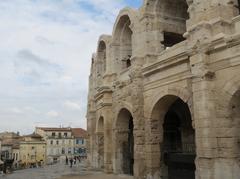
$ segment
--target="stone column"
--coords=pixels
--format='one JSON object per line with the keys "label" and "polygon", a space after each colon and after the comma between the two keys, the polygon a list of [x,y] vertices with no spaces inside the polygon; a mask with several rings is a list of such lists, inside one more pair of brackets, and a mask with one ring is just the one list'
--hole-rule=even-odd
{"label": "stone column", "polygon": [[132,97],[133,115],[134,130],[133,135],[134,133],[134,178],[137,179],[143,179],[144,177],[145,167],[144,156],[145,152],[144,148],[145,142],[144,116],[143,103],[144,105],[143,98],[143,84],[141,71],[141,67],[143,62],[143,58],[132,57],[132,65],[130,75],[130,77],[132,81],[131,87],[132,89],[131,93]]}
{"label": "stone column", "polygon": [[159,124],[159,119],[147,119],[147,121],[145,121],[145,137],[146,135],[145,142],[145,156],[146,170],[145,175],[147,179],[160,179],[161,177],[161,159],[160,140],[161,142],[163,138],[163,134],[164,133],[160,132],[164,130],[159,128],[161,127]]}
{"label": "stone column", "polygon": [[112,135],[113,135],[112,130],[112,123],[113,119],[112,108],[110,105],[109,107],[105,107],[105,113],[104,130],[104,172],[108,173],[112,173],[113,171],[112,154],[113,154],[112,151],[113,150],[112,145],[113,138]]}
{"label": "stone column", "polygon": [[213,169],[214,165],[214,161],[216,156],[216,140],[213,125],[216,116],[215,107],[216,98],[215,100],[215,92],[214,74],[209,70],[207,65],[208,57],[204,52],[199,52],[190,58],[191,67],[192,67],[193,78],[192,82],[193,94],[193,116],[194,122],[193,126],[195,126],[196,146],[196,151],[197,155],[195,163],[196,163],[196,179],[214,179],[214,173]]}
{"label": "stone column", "polygon": [[93,168],[95,168],[95,163],[94,159],[95,153],[95,148],[94,148],[96,140],[95,137],[95,129],[96,117],[96,113],[93,111],[88,111],[87,118],[87,126],[88,136],[89,134],[88,139],[88,143],[87,147],[88,155],[88,167]]}

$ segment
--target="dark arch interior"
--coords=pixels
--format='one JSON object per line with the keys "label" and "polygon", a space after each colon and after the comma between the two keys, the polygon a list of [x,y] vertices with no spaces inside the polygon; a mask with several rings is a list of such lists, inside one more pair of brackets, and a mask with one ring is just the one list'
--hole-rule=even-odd
{"label": "dark arch interior", "polygon": [[162,43],[166,49],[172,46],[185,40],[186,39],[182,36],[186,31],[186,22],[188,18],[189,20],[188,6],[186,0],[158,0],[158,2],[156,8],[156,14],[158,18],[161,22],[163,29],[163,35],[164,37]]}
{"label": "dark arch interior", "polygon": [[134,130],[133,118],[131,114],[128,110],[124,109],[120,112],[118,119],[117,127],[118,127],[124,130],[120,133],[119,133],[117,137],[120,143],[120,146],[122,153],[121,152],[122,158],[122,170],[124,174],[133,175],[134,171],[133,172],[134,162],[134,141],[133,128]]}
{"label": "dark arch interior", "polygon": [[132,52],[132,35],[133,33],[130,27],[131,23],[130,18],[126,15],[125,15],[121,17],[117,26],[116,34],[114,35],[119,39],[117,39],[119,43],[120,46],[119,51],[119,57],[121,61],[122,69],[126,69],[130,67],[131,65],[130,58],[131,60]]}
{"label": "dark arch interior", "polygon": [[237,7],[240,15],[240,0],[237,0]]}
{"label": "dark arch interior", "polygon": [[231,117],[237,119],[239,118],[240,120],[240,90],[238,90],[233,96],[230,103]]}
{"label": "dark arch interior", "polygon": [[196,156],[195,147],[195,132],[191,124],[191,115],[187,104],[183,102],[179,97],[169,108],[164,118],[163,128],[164,132],[163,134],[162,157],[163,161],[165,165],[164,172],[165,178],[172,179],[195,179],[195,165],[194,161]]}
{"label": "dark arch interior", "polygon": [[98,59],[100,62],[99,73],[103,74],[106,70],[106,45],[104,41],[100,41],[98,49]]}

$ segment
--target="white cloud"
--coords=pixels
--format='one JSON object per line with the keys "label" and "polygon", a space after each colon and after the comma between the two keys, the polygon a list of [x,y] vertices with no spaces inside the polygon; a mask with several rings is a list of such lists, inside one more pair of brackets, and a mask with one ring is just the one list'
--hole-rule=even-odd
{"label": "white cloud", "polygon": [[65,101],[64,106],[69,109],[74,110],[80,110],[81,108],[81,107],[78,103],[71,101]]}
{"label": "white cloud", "polygon": [[9,110],[10,113],[19,114],[23,114],[24,112],[22,109],[15,107],[11,108]]}
{"label": "white cloud", "polygon": [[52,110],[46,113],[48,114],[45,114],[49,117],[55,117],[53,118],[59,117],[59,113],[56,111]]}
{"label": "white cloud", "polygon": [[[111,34],[114,21],[119,10],[125,5],[124,0],[58,0],[54,1],[46,0],[13,0],[9,1],[0,1],[0,38],[2,43],[0,43],[0,79],[1,83],[0,94],[0,131],[6,129],[28,131],[33,131],[32,127],[38,123],[46,123],[58,126],[61,124],[66,126],[70,124],[79,125],[85,128],[86,124],[86,118],[85,120],[87,101],[88,77],[90,71],[91,55],[96,49],[98,37],[102,34]],[[61,116],[57,111],[49,109],[56,109],[61,112]]]}

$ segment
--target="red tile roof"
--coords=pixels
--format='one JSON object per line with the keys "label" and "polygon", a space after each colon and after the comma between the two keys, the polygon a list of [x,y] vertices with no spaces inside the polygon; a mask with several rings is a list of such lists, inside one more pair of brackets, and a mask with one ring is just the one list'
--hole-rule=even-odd
{"label": "red tile roof", "polygon": [[81,128],[72,128],[71,131],[72,129],[72,133],[74,137],[79,138],[86,138],[87,136],[87,131]]}
{"label": "red tile roof", "polygon": [[64,128],[50,127],[37,127],[35,128],[40,129],[46,131],[71,131],[71,128]]}

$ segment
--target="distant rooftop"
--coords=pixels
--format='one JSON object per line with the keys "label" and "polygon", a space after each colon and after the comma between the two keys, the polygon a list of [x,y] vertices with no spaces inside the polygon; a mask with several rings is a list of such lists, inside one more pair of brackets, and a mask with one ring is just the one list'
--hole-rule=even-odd
{"label": "distant rooftop", "polygon": [[58,127],[60,128],[54,127],[36,127],[36,129],[40,129],[46,131],[71,131],[71,128],[70,127],[64,128],[62,128]]}
{"label": "distant rooftop", "polygon": [[81,128],[72,128],[71,131],[72,129],[72,133],[74,137],[79,138],[77,137],[85,138],[87,135],[87,131]]}

